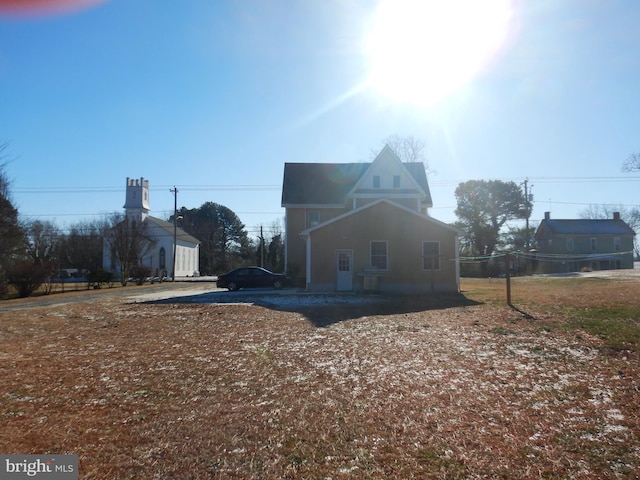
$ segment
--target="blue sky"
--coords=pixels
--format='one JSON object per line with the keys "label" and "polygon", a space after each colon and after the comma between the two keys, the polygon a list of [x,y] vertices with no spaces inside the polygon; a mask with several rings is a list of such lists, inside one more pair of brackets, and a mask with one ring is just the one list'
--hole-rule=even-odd
{"label": "blue sky", "polygon": [[[507,28],[498,49],[465,81],[430,102],[390,94],[367,84],[372,68],[370,40],[380,6],[378,1],[319,0],[315,1],[263,0],[221,1],[185,0],[107,0],[86,8],[49,13],[0,12],[0,142],[9,142],[7,174],[13,179],[13,200],[23,216],[51,220],[62,226],[122,209],[126,177],[150,179],[152,214],[165,219],[173,210],[172,186],[179,188],[178,205],[193,209],[208,201],[224,204],[237,213],[251,234],[285,216],[279,204],[284,162],[368,162],[389,135],[412,136],[425,142],[434,207],[431,216],[446,222],[455,222],[455,187],[469,179],[531,180],[535,202],[531,221],[535,226],[549,209],[554,218],[575,218],[591,204],[638,206],[640,173],[621,173],[622,162],[633,152],[640,151],[640,37],[637,33],[640,3],[634,0],[505,0],[509,7]],[[411,52],[414,63],[433,76],[438,69],[423,59],[424,48]],[[430,42],[449,52],[451,39],[438,37]],[[478,42],[478,38],[468,38],[469,46]]]}

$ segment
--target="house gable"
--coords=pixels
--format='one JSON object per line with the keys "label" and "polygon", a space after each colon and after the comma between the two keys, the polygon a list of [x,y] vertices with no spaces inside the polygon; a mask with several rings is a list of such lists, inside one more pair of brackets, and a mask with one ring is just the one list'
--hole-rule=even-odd
{"label": "house gable", "polygon": [[[420,205],[417,209],[426,212],[426,208],[433,206],[423,162],[403,163],[387,144],[372,163],[285,163],[281,204],[285,208],[355,208],[359,205],[357,199],[375,199],[379,198],[416,199]],[[380,183],[379,187],[374,187],[374,177],[379,177]]]}
{"label": "house gable", "polygon": [[[427,197],[427,193],[405,166],[390,146],[386,145],[355,184],[348,194],[348,198],[378,198],[382,196],[389,198],[413,197],[422,199]],[[431,202],[429,197],[429,207]]]}
{"label": "house gable", "polygon": [[416,211],[393,202],[385,198],[382,198],[362,206],[356,209],[347,212],[300,232],[300,237],[306,237],[315,231],[324,228],[333,223],[338,222],[350,217],[357,215],[365,210],[373,208],[382,203],[390,205],[405,212],[417,217],[419,220],[431,222],[439,227],[450,231],[459,237],[462,233],[454,227],[431,217],[427,217],[418,213]]}

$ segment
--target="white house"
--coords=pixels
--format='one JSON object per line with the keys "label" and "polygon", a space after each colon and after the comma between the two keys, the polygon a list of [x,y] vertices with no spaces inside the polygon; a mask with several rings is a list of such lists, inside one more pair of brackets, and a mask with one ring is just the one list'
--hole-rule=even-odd
{"label": "white house", "polygon": [[[143,178],[137,179],[131,179],[127,176],[126,191],[125,214],[127,218],[146,223],[146,234],[150,241],[151,247],[140,260],[141,264],[150,267],[154,276],[165,276],[172,277],[174,262],[174,235],[176,239],[175,252],[175,277],[199,276],[199,241],[180,228],[174,228],[174,224],[149,215],[150,210],[149,201],[149,181]],[[103,249],[103,268],[117,276],[121,273],[119,263],[112,253],[109,242],[105,241]]]}

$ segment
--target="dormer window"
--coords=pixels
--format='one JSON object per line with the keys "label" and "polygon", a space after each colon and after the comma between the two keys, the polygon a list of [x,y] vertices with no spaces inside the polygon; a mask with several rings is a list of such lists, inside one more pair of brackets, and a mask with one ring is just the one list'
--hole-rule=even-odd
{"label": "dormer window", "polygon": [[400,188],[400,176],[398,175],[394,175],[393,178],[393,188],[396,189]]}
{"label": "dormer window", "polygon": [[374,176],[373,177],[373,188],[380,188],[380,176],[376,175]]}

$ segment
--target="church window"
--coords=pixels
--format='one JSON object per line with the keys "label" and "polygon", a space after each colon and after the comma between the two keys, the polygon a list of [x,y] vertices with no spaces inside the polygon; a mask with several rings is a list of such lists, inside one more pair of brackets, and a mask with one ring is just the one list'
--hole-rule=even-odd
{"label": "church window", "polygon": [[164,247],[162,247],[159,252],[159,268],[164,269],[166,268],[166,252]]}

